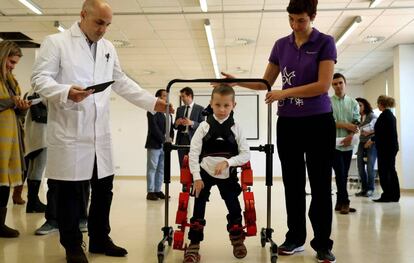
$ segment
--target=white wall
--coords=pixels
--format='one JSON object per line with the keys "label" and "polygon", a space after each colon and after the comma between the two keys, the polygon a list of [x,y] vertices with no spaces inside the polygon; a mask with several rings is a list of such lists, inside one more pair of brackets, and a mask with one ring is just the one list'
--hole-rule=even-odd
{"label": "white wall", "polygon": [[396,99],[396,112],[400,151],[397,157],[397,170],[399,175],[401,188],[410,189],[414,189],[414,179],[412,175],[414,167],[414,126],[412,98],[414,97],[414,92],[412,83],[414,82],[414,45],[400,45],[394,48],[394,82],[395,88],[393,97]]}
{"label": "white wall", "polygon": [[[368,81],[363,84],[363,86],[365,97],[371,104],[372,108],[376,108],[376,102],[379,95],[386,95],[394,97],[394,68],[392,67],[379,74],[378,74]],[[388,92],[387,89],[387,84],[388,86]]]}

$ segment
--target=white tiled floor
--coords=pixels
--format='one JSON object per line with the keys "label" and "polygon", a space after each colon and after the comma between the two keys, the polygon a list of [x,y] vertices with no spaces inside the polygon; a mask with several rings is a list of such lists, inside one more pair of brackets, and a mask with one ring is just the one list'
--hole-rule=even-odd
{"label": "white tiled floor", "polygon": [[[349,215],[334,214],[332,237],[335,243],[333,251],[340,263],[355,263],[364,262],[387,263],[391,262],[406,263],[414,262],[413,246],[414,242],[414,194],[403,193],[400,203],[377,204],[366,198],[351,197],[351,205],[357,209],[357,213]],[[162,237],[161,227],[164,223],[164,201],[145,201],[146,181],[142,179],[121,179],[114,181],[114,197],[111,215],[112,229],[111,236],[116,243],[127,248],[129,253],[126,258],[115,258],[86,253],[90,262],[123,262],[146,263],[157,262],[156,252],[158,243]],[[35,236],[33,231],[44,222],[43,214],[25,214],[25,206],[19,206],[9,203],[9,211],[6,224],[19,230],[22,236],[15,239],[0,239],[0,262],[15,263],[65,263],[64,250],[59,244],[59,235],[55,233],[47,236]],[[269,247],[261,248],[259,236],[247,238],[248,255],[244,260],[238,260],[233,257],[225,226],[226,209],[216,189],[212,192],[211,201],[207,206],[205,240],[201,245],[202,262],[226,263],[237,262],[270,262]],[[273,239],[278,244],[283,243],[286,226],[282,181],[276,180],[272,189],[272,226],[274,230]],[[266,226],[266,189],[263,180],[257,180],[254,187],[257,215],[257,224],[259,229]],[[308,220],[308,240],[304,252],[288,257],[279,257],[278,262],[296,262],[301,263],[316,262],[314,252],[309,245],[309,241],[313,234]],[[175,215],[180,186],[176,180],[171,184],[170,225],[174,227]],[[165,263],[182,262],[183,252],[167,248]],[[89,240],[85,233],[84,240]],[[350,195],[356,191],[351,189]]]}

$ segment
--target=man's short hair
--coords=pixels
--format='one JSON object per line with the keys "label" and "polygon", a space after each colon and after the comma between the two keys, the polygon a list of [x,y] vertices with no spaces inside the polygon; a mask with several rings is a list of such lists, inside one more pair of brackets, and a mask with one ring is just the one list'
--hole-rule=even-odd
{"label": "man's short hair", "polygon": [[344,81],[346,85],[346,78],[344,77],[345,76],[340,73],[336,73],[333,75],[333,79],[342,78]]}
{"label": "man's short hair", "polygon": [[166,93],[166,89],[158,89],[155,94],[155,96],[159,98],[160,96],[161,98],[162,92],[164,92],[165,91]]}
{"label": "man's short hair", "polygon": [[181,93],[183,93],[188,96],[191,96],[192,99],[194,96],[193,90],[189,87],[185,87],[181,89],[180,92]]}

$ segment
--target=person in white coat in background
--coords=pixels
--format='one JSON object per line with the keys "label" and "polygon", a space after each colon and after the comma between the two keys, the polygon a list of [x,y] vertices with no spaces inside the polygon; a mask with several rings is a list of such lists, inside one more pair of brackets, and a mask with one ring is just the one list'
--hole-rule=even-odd
{"label": "person in white coat in background", "polygon": [[[110,230],[109,218],[112,196],[114,170],[109,118],[110,96],[112,90],[130,102],[148,111],[165,111],[167,105],[165,101],[156,98],[125,75],[121,68],[116,51],[112,43],[102,38],[112,21],[112,9],[104,0],[86,0],[83,4],[79,22],[74,23],[70,29],[64,32],[48,36],[42,44],[33,68],[31,82],[36,92],[47,99],[48,103],[47,145],[48,151],[46,170],[46,177],[56,181],[58,185],[58,220],[61,244],[65,247],[67,262],[83,263],[88,261],[82,247],[82,234],[78,228],[82,187],[90,181],[92,191],[88,222],[89,252],[121,257],[128,253],[125,249],[115,245],[109,236]],[[116,81],[103,92],[95,93],[91,90],[86,91],[85,87],[112,80]]]}

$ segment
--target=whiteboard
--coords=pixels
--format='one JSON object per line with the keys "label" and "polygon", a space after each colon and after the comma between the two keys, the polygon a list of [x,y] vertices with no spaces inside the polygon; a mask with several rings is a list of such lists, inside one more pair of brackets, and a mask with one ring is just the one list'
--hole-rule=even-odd
{"label": "whiteboard", "polygon": [[[236,94],[235,100],[236,102],[236,106],[234,109],[234,116],[235,122],[239,123],[247,140],[259,140],[259,110],[258,106],[259,100],[259,94]],[[194,102],[206,108],[210,101],[211,94],[198,94],[194,93]]]}

